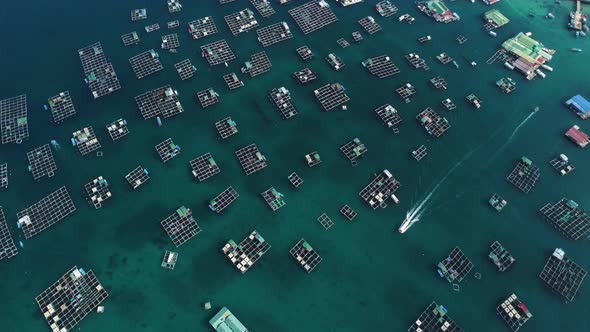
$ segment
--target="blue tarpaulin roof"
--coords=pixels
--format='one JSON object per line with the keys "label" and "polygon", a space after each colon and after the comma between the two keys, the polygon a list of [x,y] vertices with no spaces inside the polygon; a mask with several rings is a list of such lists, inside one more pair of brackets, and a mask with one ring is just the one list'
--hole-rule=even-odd
{"label": "blue tarpaulin roof", "polygon": [[587,113],[590,112],[590,102],[580,95],[577,95],[573,97],[566,101],[566,105],[573,107],[579,112],[583,113]]}

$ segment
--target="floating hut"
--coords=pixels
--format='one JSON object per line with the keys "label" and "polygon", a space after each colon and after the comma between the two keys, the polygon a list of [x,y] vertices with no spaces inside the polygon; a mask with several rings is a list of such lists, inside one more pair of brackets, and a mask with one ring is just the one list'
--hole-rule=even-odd
{"label": "floating hut", "polygon": [[533,317],[532,313],[529,310],[523,302],[522,303],[514,293],[505,300],[497,306],[496,310],[499,316],[504,320],[511,330],[515,332],[519,330],[527,321]]}
{"label": "floating hut", "polygon": [[549,258],[539,276],[552,290],[561,296],[566,303],[573,301],[587,273],[585,269],[581,268],[578,264],[568,258],[563,250],[557,247]]}
{"label": "floating hut", "polygon": [[192,77],[197,70],[195,66],[193,65],[189,59],[185,59],[180,62],[175,64],[174,66],[181,79],[183,81]]}
{"label": "floating hut", "polygon": [[167,138],[167,139],[157,144],[155,147],[156,152],[162,161],[165,163],[180,154],[181,150],[180,146],[178,146],[174,144],[171,138]]}
{"label": "floating hut", "polygon": [[48,102],[52,117],[52,121],[56,124],[60,123],[69,118],[77,114],[76,110],[72,101],[69,91],[65,91],[59,93],[59,94],[48,99]]}
{"label": "floating hut", "polygon": [[275,211],[282,207],[286,205],[286,203],[284,200],[284,195],[276,190],[274,187],[272,187],[261,193],[261,195],[269,207],[274,211]]}
{"label": "floating hut", "polygon": [[214,212],[219,214],[235,201],[239,196],[239,195],[231,186],[222,192],[209,202],[209,208]]}
{"label": "floating hut", "polygon": [[182,106],[178,97],[178,93],[169,85],[166,85],[144,93],[135,97],[135,100],[142,116],[146,120],[154,117],[161,116],[168,118],[184,112],[184,108]]}
{"label": "floating hut", "polygon": [[78,50],[78,54],[84,71],[84,80],[89,87],[95,99],[109,94],[121,88],[121,86],[115,71],[111,63],[107,61],[106,57],[102,48],[101,43],[98,42]]}
{"label": "floating hut", "polygon": [[125,179],[131,187],[135,190],[150,179],[148,170],[142,167],[143,166],[138,166],[133,170],[125,176]]}
{"label": "floating hut", "polygon": [[29,137],[28,119],[27,112],[27,103],[26,94],[2,100],[0,100],[0,132],[2,144],[13,143],[19,144],[28,139]]}
{"label": "floating hut", "polygon": [[194,219],[192,215],[192,211],[184,206],[181,206],[172,214],[160,222],[162,226],[176,247],[179,247],[202,231]]}
{"label": "floating hut", "polygon": [[398,12],[398,8],[389,1],[385,0],[386,1],[381,1],[376,4],[375,7],[376,11],[383,17],[390,17],[394,15]]}
{"label": "floating hut", "polygon": [[434,331],[457,332],[463,332],[463,329],[456,324],[447,314],[447,309],[441,305],[434,302],[432,302],[421,314],[411,326],[408,330],[410,332],[427,332]]}
{"label": "floating hut", "polygon": [[575,170],[575,166],[570,162],[568,157],[564,154],[560,154],[560,155],[550,161],[550,165],[562,176],[568,174],[574,170]]}
{"label": "floating hut", "polygon": [[136,21],[144,19],[147,19],[147,11],[144,7],[143,9],[137,9],[131,10],[131,14],[130,16],[132,21]]}
{"label": "floating hut", "polygon": [[386,169],[380,173],[375,175],[374,179],[359,192],[359,196],[374,210],[380,207],[384,208],[387,206],[386,202],[390,197],[401,185],[399,181],[393,177],[393,175]]}
{"label": "floating hut", "polygon": [[332,11],[329,4],[324,0],[313,0],[289,10],[288,12],[305,35],[309,34],[337,21],[338,19]]}
{"label": "floating hut", "polygon": [[303,238],[297,242],[289,251],[291,255],[304,270],[305,272],[310,273],[317,267],[322,260],[321,256],[317,253],[309,243]]}
{"label": "floating hut", "polygon": [[397,74],[400,72],[399,68],[392,62],[389,56],[385,55],[381,55],[376,57],[367,59],[362,62],[363,66],[368,69],[371,74],[381,79]]}
{"label": "floating hut", "polygon": [[245,62],[243,67],[241,69],[243,73],[248,74],[251,78],[265,73],[269,72],[272,66],[271,62],[266,53],[263,50],[262,52],[256,53],[250,56],[250,60]]}
{"label": "floating hut", "polygon": [[346,218],[350,221],[352,221],[356,218],[357,214],[357,212],[347,205],[345,205],[340,209],[340,213]]}
{"label": "floating hut", "polygon": [[368,16],[363,18],[358,21],[359,25],[369,34],[373,34],[379,31],[381,31],[381,27],[372,16]]}
{"label": "floating hut", "polygon": [[73,146],[77,147],[80,154],[84,156],[101,148],[101,145],[96,136],[94,132],[92,127],[86,127],[72,133],[71,141]]}
{"label": "floating hut", "polygon": [[432,109],[433,108],[428,107],[417,115],[416,118],[422,125],[428,134],[432,136],[437,138],[441,136],[449,130],[450,125],[447,119],[441,116]]}
{"label": "floating hut", "polygon": [[503,272],[507,270],[516,260],[510,253],[507,249],[502,246],[498,241],[494,241],[490,246],[491,251],[489,252],[488,256],[493,263],[497,266],[499,272]]}
{"label": "floating hut", "polygon": [[99,177],[94,179],[85,185],[84,188],[86,192],[89,203],[93,205],[97,209],[102,208],[102,203],[112,197],[112,194],[110,190],[108,181],[100,175]]}
{"label": "floating hut", "polygon": [[233,265],[243,274],[247,272],[271,247],[257,231],[253,231],[249,236],[244,239],[238,244],[232,240],[229,240],[227,244],[226,243],[222,249],[225,256],[229,258]]}
{"label": "floating hut", "polygon": [[38,202],[23,210],[17,213],[18,223],[18,227],[22,229],[26,239],[29,239],[54,225],[68,216],[76,210],[75,206],[65,186],[63,186],[42,199]]}
{"label": "floating hut", "polygon": [[219,101],[219,94],[212,89],[214,88],[208,88],[197,93],[197,98],[203,108],[206,108],[213,105],[217,104]]}
{"label": "floating hut", "polygon": [[318,78],[312,70],[308,68],[305,68],[301,70],[293,73],[293,77],[301,84],[305,84],[315,80]]}
{"label": "floating hut", "polygon": [[166,250],[160,267],[172,270],[174,269],[178,258],[178,253],[167,250]]}
{"label": "floating hut", "polygon": [[263,47],[267,47],[286,40],[293,38],[293,36],[287,23],[285,22],[279,22],[256,30],[259,42],[261,43]]}
{"label": "floating hut", "polygon": [[251,144],[247,146],[239,149],[235,152],[239,162],[247,176],[250,175],[263,169],[267,167],[267,160],[265,156],[260,152],[255,144]]}
{"label": "floating hut", "polygon": [[222,76],[229,89],[230,90],[234,90],[244,86],[244,83],[238,78],[237,74],[233,72]]}
{"label": "floating hut", "polygon": [[315,166],[321,163],[322,162],[319,153],[316,151],[314,151],[310,153],[305,155],[305,158],[308,166],[311,167]]}
{"label": "floating hut", "polygon": [[525,157],[522,157],[517,164],[510,174],[508,175],[507,180],[520,190],[526,194],[530,192],[534,187],[540,176],[539,168],[533,164],[531,160]]}
{"label": "floating hut", "polygon": [[0,261],[7,260],[17,255],[18,251],[16,246],[13,240],[9,229],[6,220],[2,207],[0,205]]}
{"label": "floating hut", "polygon": [[555,203],[548,203],[542,207],[539,211],[543,218],[566,237],[572,240],[578,240],[583,237],[586,237],[590,229],[590,217],[579,206],[575,201],[563,198]]}
{"label": "floating hut", "polygon": [[459,248],[460,247],[455,247],[447,257],[437,264],[437,271],[440,276],[445,279],[452,284],[457,284],[463,280],[470,272],[473,267],[472,263],[464,254]]}
{"label": "floating hut", "polygon": [[29,164],[29,170],[33,176],[34,180],[37,180],[43,177],[53,177],[57,168],[51,149],[49,145],[50,144],[46,144],[27,152],[27,157]]}
{"label": "floating hut", "polygon": [[199,39],[218,33],[218,30],[212,16],[208,16],[192,21],[188,22],[188,31],[193,39]]}
{"label": "floating hut", "polygon": [[159,54],[152,49],[145,52],[139,54],[130,58],[129,61],[135,74],[138,79],[141,79],[156,73],[162,70],[163,68],[159,58]]}
{"label": "floating hut", "polygon": [[341,58],[340,58],[336,55],[333,53],[331,53],[325,58],[328,63],[333,69],[338,70],[345,67],[345,63],[343,62]]}
{"label": "floating hut", "polygon": [[303,181],[299,176],[299,175],[294,172],[288,176],[289,183],[290,182],[295,189],[297,189],[302,183],[303,185]]}
{"label": "floating hut", "polygon": [[307,61],[313,59],[314,55],[310,48],[308,46],[304,45],[296,49],[297,54],[298,54],[303,61]]}
{"label": "floating hut", "polygon": [[200,48],[202,57],[206,59],[210,66],[215,66],[220,64],[227,63],[237,58],[225,40],[220,40],[218,41],[203,45]]}
{"label": "floating hut", "polygon": [[237,125],[235,121],[230,118],[232,117],[227,117],[215,123],[216,130],[218,131],[219,136],[223,139],[225,139],[237,133],[238,133]]}
{"label": "floating hut", "polygon": [[246,32],[259,26],[259,25],[255,17],[254,12],[247,8],[229,15],[223,16],[232,34],[236,36],[242,33]]}
{"label": "floating hut", "polygon": [[218,165],[209,152],[206,153],[190,161],[189,163],[193,176],[198,179],[199,182],[203,182],[209,178],[221,173],[221,171]]}
{"label": "floating hut", "polygon": [[508,24],[510,21],[507,17],[502,14],[498,9],[492,9],[494,10],[486,11],[483,16],[485,23],[483,28],[487,31],[491,31],[493,30],[501,27]]}
{"label": "floating hut", "polygon": [[289,119],[294,116],[298,114],[298,112],[292,102],[290,92],[285,87],[276,88],[271,90],[269,94],[269,98],[275,107],[281,114],[284,119]]}
{"label": "floating hut", "polygon": [[349,101],[350,99],[346,94],[345,88],[339,83],[334,83],[325,85],[313,91],[316,97],[322,106],[325,111],[329,111]]}
{"label": "floating hut", "polygon": [[317,219],[324,229],[327,230],[333,226],[334,224],[334,222],[324,213],[322,213]]}

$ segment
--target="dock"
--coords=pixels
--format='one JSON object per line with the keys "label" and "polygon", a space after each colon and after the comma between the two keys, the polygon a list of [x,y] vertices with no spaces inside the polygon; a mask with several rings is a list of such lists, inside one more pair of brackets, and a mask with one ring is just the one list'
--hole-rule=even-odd
{"label": "dock", "polygon": [[529,159],[523,156],[509,175],[508,174],[507,180],[524,193],[527,194],[533,189],[540,176],[540,172],[538,167]]}
{"label": "dock", "polygon": [[167,162],[181,153],[181,147],[174,144],[171,138],[167,138],[167,139],[157,144],[155,147],[156,152],[162,161],[165,163]]}
{"label": "dock", "polygon": [[422,125],[427,133],[432,136],[436,138],[440,137],[450,129],[450,125],[447,119],[441,116],[432,109],[433,108],[428,107],[417,115],[416,118]]}
{"label": "dock", "polygon": [[298,47],[296,50],[296,51],[299,56],[303,61],[307,61],[313,59],[314,55],[310,48],[308,46],[304,45],[305,46]]}
{"label": "dock", "polygon": [[325,27],[337,21],[338,19],[331,9],[329,4],[324,0],[313,0],[289,10],[288,12],[305,35],[309,34]]}
{"label": "dock", "polygon": [[98,42],[78,50],[78,54],[83,68],[85,82],[88,86],[92,94],[95,99],[109,94],[120,89],[121,86],[115,71],[111,63],[107,61],[106,56],[103,50],[100,42]]}
{"label": "dock", "polygon": [[381,31],[381,27],[372,16],[368,16],[363,18],[358,21],[359,25],[369,34],[373,34],[379,31]]}
{"label": "dock", "polygon": [[51,331],[57,332],[74,331],[79,322],[92,312],[96,311],[100,304],[108,298],[108,294],[92,270],[86,271],[84,269],[74,266],[54,283],[35,298],[45,320],[50,327]]}
{"label": "dock", "polygon": [[2,100],[0,100],[0,131],[2,144],[13,143],[19,144],[28,139],[29,137],[29,133],[27,109],[27,99],[25,94]]}
{"label": "dock", "polygon": [[400,182],[396,179],[393,176],[386,168],[380,173],[375,175],[372,181],[359,192],[359,196],[374,210],[380,207],[383,208],[387,207],[386,202],[395,191],[401,187]]}
{"label": "dock", "polygon": [[341,38],[337,40],[337,44],[342,48],[346,48],[351,45],[350,44],[346,39],[342,38]]}
{"label": "dock", "polygon": [[350,99],[346,94],[344,86],[336,82],[337,83],[327,84],[315,90],[314,89],[314,94],[324,110],[325,111],[330,111],[335,108],[349,101]]}
{"label": "dock", "polygon": [[263,169],[267,167],[267,161],[265,156],[260,152],[255,144],[251,144],[235,151],[236,156],[240,164],[244,171],[248,176]]}
{"label": "dock", "polygon": [[489,252],[488,256],[490,259],[496,266],[500,272],[504,272],[513,265],[516,260],[515,259],[506,248],[503,247],[498,241],[494,241],[490,246],[491,251]]}
{"label": "dock", "polygon": [[326,213],[322,213],[317,219],[321,226],[326,230],[330,229],[334,224],[334,222],[328,217]]}
{"label": "dock", "polygon": [[161,267],[164,268],[172,270],[174,269],[178,258],[178,253],[167,250],[166,249],[163,259],[161,263]]}
{"label": "dock", "polygon": [[185,111],[182,106],[178,97],[178,94],[169,84],[144,93],[135,97],[136,104],[137,104],[141,114],[145,120],[159,116],[167,118],[177,115]]}
{"label": "dock", "polygon": [[499,194],[494,193],[488,202],[497,212],[501,212],[508,203],[507,201],[502,198]]}
{"label": "dock", "polygon": [[572,260],[568,258],[563,250],[559,248],[556,248],[552,255],[548,259],[539,276],[555,293],[559,294],[566,303],[572,302],[574,299],[588,272]]}
{"label": "dock", "polygon": [[195,220],[192,215],[192,211],[184,206],[181,206],[172,214],[160,222],[162,226],[176,247],[179,247],[194,237],[201,232],[201,229]]}
{"label": "dock", "polygon": [[110,190],[108,181],[104,177],[100,176],[87,183],[84,187],[89,203],[94,206],[95,209],[98,209],[102,207],[102,203],[112,197],[112,194]]}
{"label": "dock", "polygon": [[357,212],[353,210],[350,206],[346,205],[345,205],[340,209],[340,213],[346,218],[350,221],[352,221],[356,218],[357,214]]}
{"label": "dock", "polygon": [[144,7],[143,9],[139,9],[131,10],[130,15],[132,21],[136,21],[140,20],[147,19],[147,11]]}
{"label": "dock", "polygon": [[157,23],[143,27],[147,33],[150,33],[156,31],[160,29],[160,25]]}
{"label": "dock", "polygon": [[2,208],[0,205],[0,261],[7,260],[17,255],[18,251],[16,246],[13,241],[12,236],[8,227],[4,213]]}
{"label": "dock", "polygon": [[[248,329],[224,306],[208,323],[218,332],[248,332]],[[236,1],[234,0],[219,0],[221,4]]]}
{"label": "dock", "polygon": [[140,38],[137,32],[135,31],[134,31],[121,35],[122,43],[123,41],[124,46],[129,46],[138,44],[140,42]]}
{"label": "dock", "polygon": [[340,58],[336,55],[337,54],[331,53],[325,58],[327,62],[333,69],[338,70],[345,67],[345,63],[343,62],[341,58]]}
{"label": "dock", "polygon": [[303,184],[303,181],[297,173],[293,172],[287,177],[292,186],[296,189]]}
{"label": "dock", "polygon": [[71,141],[73,146],[77,148],[79,153],[84,156],[101,148],[101,145],[96,136],[94,132],[92,127],[86,127],[72,133]]}
{"label": "dock", "polygon": [[380,1],[376,4],[375,8],[378,13],[383,17],[390,17],[394,15],[398,12],[398,8],[389,1],[385,0],[386,1]]}
{"label": "dock", "polygon": [[411,152],[413,158],[417,161],[421,161],[427,154],[427,148],[423,145],[421,145],[421,146]]}
{"label": "dock", "polygon": [[453,62],[454,60],[453,58],[446,53],[442,53],[436,56],[437,60],[443,64],[447,64]]}
{"label": "dock", "polygon": [[125,176],[125,179],[132,188],[134,190],[138,188],[150,179],[148,170],[142,167],[143,166],[138,166],[133,170]]}
{"label": "dock", "polygon": [[59,94],[48,99],[48,103],[51,113],[53,123],[58,124],[71,117],[77,114],[76,110],[68,90],[60,93]]}
{"label": "dock", "polygon": [[321,163],[322,161],[318,152],[316,151],[314,151],[310,153],[305,155],[305,159],[307,163],[308,167],[313,167]]}
{"label": "dock", "polygon": [[127,121],[121,118],[109,123],[106,127],[107,131],[112,140],[115,141],[124,137],[130,133],[130,132],[127,126]]}
{"label": "dock", "polygon": [[443,77],[439,76],[435,76],[437,77],[434,77],[429,80],[433,87],[440,90],[442,89],[446,90],[448,87],[448,85],[446,81]]}
{"label": "dock", "polygon": [[269,17],[275,13],[274,9],[273,9],[268,0],[250,0],[250,2],[262,17],[265,18]]}
{"label": "dock", "polygon": [[555,203],[548,203],[542,207],[539,211],[542,217],[567,238],[575,241],[587,236],[590,231],[590,216],[587,215],[585,211],[580,208],[578,204],[574,201],[566,198],[563,198]]}
{"label": "dock", "polygon": [[215,66],[220,64],[227,63],[237,58],[228,44],[225,40],[218,40],[218,41],[203,45],[200,48],[202,57],[204,57],[207,61],[210,66]]}
{"label": "dock", "polygon": [[381,79],[400,73],[399,69],[391,60],[389,56],[385,55],[381,55],[376,57],[367,59],[361,63],[364,67],[368,69],[371,74]]}
{"label": "dock", "polygon": [[236,73],[232,72],[223,76],[224,81],[228,87],[229,91],[234,90],[244,86],[244,83],[238,77]]}
{"label": "dock", "polygon": [[516,88],[516,82],[510,78],[508,77],[504,77],[496,81],[496,86],[504,93],[508,94],[513,92]]}
{"label": "dock", "polygon": [[250,56],[250,60],[245,62],[242,68],[242,73],[248,74],[252,78],[270,71],[272,67],[270,60],[265,52],[261,51]]}
{"label": "dock", "polygon": [[27,157],[29,164],[28,168],[33,176],[34,180],[37,180],[43,177],[47,177],[49,178],[54,176],[57,169],[53,155],[49,144],[46,144],[27,152]]}
{"label": "dock", "polygon": [[173,51],[180,47],[180,42],[176,33],[172,34],[170,34],[161,36],[161,40],[162,40],[161,44],[161,48],[165,50]]}
{"label": "dock", "polygon": [[235,121],[230,118],[232,117],[227,117],[217,122],[216,121],[215,126],[221,139],[226,139],[233,135],[238,133],[237,125]]}
{"label": "dock", "polygon": [[289,39],[293,38],[290,28],[286,22],[279,22],[256,30],[259,42],[261,43],[263,47],[267,47]]}
{"label": "dock", "polygon": [[207,16],[202,18],[188,22],[188,31],[192,38],[196,40],[218,33],[218,30],[212,16]]}
{"label": "dock", "polygon": [[291,255],[304,270],[305,272],[310,273],[317,267],[322,260],[321,256],[317,253],[309,243],[303,238],[297,242],[289,251]]}
{"label": "dock", "polygon": [[[537,76],[546,77],[545,73],[541,72],[539,68],[543,67],[547,67],[556,51],[548,48],[544,45],[530,37],[530,33],[525,33],[521,32],[502,43],[502,47],[506,52],[510,54],[510,59],[507,59],[504,65],[511,69],[515,69],[523,74],[527,80],[531,80]],[[491,57],[489,61],[494,61]],[[507,56],[505,55],[496,55],[499,56]]]}
{"label": "dock", "polygon": [[209,202],[209,208],[214,212],[218,214],[222,213],[225,209],[233,203],[240,195],[230,186],[222,192]]}
{"label": "dock", "polygon": [[262,192],[261,195],[264,200],[271,209],[273,211],[275,211],[286,205],[286,203],[284,200],[284,195],[276,190],[274,187],[272,187]]}
{"label": "dock", "polygon": [[193,175],[200,183],[212,177],[221,173],[220,168],[212,156],[209,152],[208,152],[190,161],[189,164]]}
{"label": "dock", "polygon": [[259,26],[257,19],[255,17],[254,12],[247,8],[243,9],[243,10],[224,16],[224,19],[229,28],[231,33],[235,36],[248,31],[255,28]]}
{"label": "dock", "polygon": [[354,42],[359,43],[363,40],[363,38],[362,34],[358,31],[355,31],[351,33],[351,37],[352,36]]}
{"label": "dock", "polygon": [[219,101],[219,94],[212,89],[214,88],[207,88],[207,89],[197,92],[197,98],[200,103],[202,108],[206,108],[213,105],[217,104]]}
{"label": "dock", "polygon": [[231,239],[226,243],[222,249],[224,254],[239,271],[243,274],[247,272],[271,247],[259,233],[255,229],[250,235],[245,238],[238,244]]}
{"label": "dock", "polygon": [[448,315],[448,311],[445,307],[434,302],[432,302],[421,314],[411,326],[408,330],[408,332],[428,332],[432,331],[459,332],[463,332],[463,329],[456,324]]}
{"label": "dock", "polygon": [[181,11],[182,10],[182,6],[179,0],[167,0],[167,5],[169,13],[176,13]]}
{"label": "dock", "polygon": [[193,65],[189,59],[185,59],[180,62],[176,63],[174,66],[182,81],[193,77],[197,70],[195,66]]}
{"label": "dock", "polygon": [[298,83],[302,84],[306,84],[313,81],[317,79],[317,77],[315,73],[310,69],[306,67],[306,68],[303,69],[293,73],[293,77],[297,80]]}
{"label": "dock", "polygon": [[362,142],[358,138],[354,138],[354,139],[344,144],[340,147],[340,151],[343,153],[353,166],[357,166],[357,159],[363,156],[368,150]]}
{"label": "dock", "polygon": [[395,131],[399,132],[398,126],[402,121],[402,117],[394,107],[389,104],[385,104],[375,109],[375,112],[382,122],[386,127],[392,129],[395,133]]}
{"label": "dock", "polygon": [[6,163],[2,163],[4,164],[0,164],[0,191],[4,190],[8,188],[8,164]]}
{"label": "dock", "polygon": [[51,193],[36,203],[17,213],[18,225],[23,231],[25,238],[29,239],[56,224],[74,212],[76,208],[65,186],[62,187]]}
{"label": "dock", "polygon": [[580,126],[575,125],[569,129],[565,134],[565,136],[569,138],[572,142],[576,143],[579,147],[584,148],[587,146],[590,141],[590,139],[588,135],[580,130]]}
{"label": "dock", "polygon": [[457,284],[467,277],[473,267],[473,263],[466,257],[459,247],[455,247],[445,259],[438,263],[437,267],[437,271],[440,276],[445,279],[452,284]]}
{"label": "dock", "polygon": [[451,111],[456,109],[457,108],[453,101],[450,99],[448,98],[441,101],[442,104],[447,110]]}
{"label": "dock", "polygon": [[412,66],[416,69],[421,69],[428,70],[430,69],[425,60],[415,53],[410,53],[404,56],[411,66]]}
{"label": "dock", "polygon": [[478,109],[480,109],[482,104],[483,103],[481,99],[474,94],[468,94],[470,95],[466,96],[466,100]]}
{"label": "dock", "polygon": [[272,89],[269,95],[269,99],[280,113],[284,119],[289,119],[294,116],[298,114],[298,112],[292,102],[290,91],[283,87]]}
{"label": "dock", "polygon": [[525,304],[521,302],[515,294],[511,294],[509,297],[497,306],[496,311],[500,317],[504,320],[510,329],[514,332],[518,331],[527,321],[533,317],[532,313],[529,310]]}
{"label": "dock", "polygon": [[408,83],[405,84],[395,90],[398,95],[406,102],[404,103],[410,103],[411,101],[410,97],[416,94],[416,89],[412,84]]}
{"label": "dock", "polygon": [[159,54],[152,49],[147,51],[139,54],[130,58],[129,61],[134,72],[137,78],[141,79],[156,73],[162,70],[163,68],[159,58]]}
{"label": "dock", "polygon": [[551,160],[550,161],[550,165],[557,171],[559,175],[563,176],[568,174],[574,170],[575,170],[575,166],[570,162],[568,157],[564,154],[560,154],[560,155]]}

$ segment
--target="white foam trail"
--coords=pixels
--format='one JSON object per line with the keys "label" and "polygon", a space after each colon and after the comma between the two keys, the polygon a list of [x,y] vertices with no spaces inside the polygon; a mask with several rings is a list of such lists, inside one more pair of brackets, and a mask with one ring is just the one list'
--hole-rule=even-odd
{"label": "white foam trail", "polygon": [[522,127],[531,119],[536,112],[534,111],[533,111],[514,129],[512,133],[509,137],[507,141],[499,148],[496,151],[492,156],[489,161],[491,162],[492,161],[496,158],[498,154],[502,152],[505,147],[512,142],[513,139],[516,135],[520,129]]}

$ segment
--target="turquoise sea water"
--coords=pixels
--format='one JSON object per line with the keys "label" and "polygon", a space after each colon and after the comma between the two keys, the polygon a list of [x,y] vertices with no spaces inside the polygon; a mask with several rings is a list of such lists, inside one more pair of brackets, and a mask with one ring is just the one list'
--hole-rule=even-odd
{"label": "turquoise sea water", "polygon": [[[340,21],[305,37],[286,12],[301,1],[282,6],[272,2],[277,14],[265,19],[257,15],[262,26],[287,20],[295,38],[265,49],[274,66],[270,73],[252,79],[241,75],[246,87],[229,92],[220,76],[239,69],[251,54],[262,50],[254,31],[233,38],[222,16],[252,6],[244,0],[219,7],[216,0],[184,1],[181,14],[168,14],[164,1],[127,2],[110,0],[95,2],[37,0],[31,3],[7,2],[0,8],[0,48],[1,98],[27,93],[31,139],[21,145],[0,146],[0,163],[8,162],[11,174],[9,190],[0,193],[0,200],[15,238],[24,238],[15,226],[16,213],[65,184],[78,208],[74,215],[27,242],[16,257],[0,264],[0,320],[3,332],[49,330],[33,298],[74,265],[93,270],[110,294],[104,314],[91,314],[78,327],[84,331],[210,331],[207,321],[224,305],[255,332],[405,330],[433,299],[446,306],[451,317],[467,331],[508,331],[495,312],[496,305],[514,291],[535,315],[522,331],[588,331],[589,286],[583,285],[575,301],[566,305],[537,277],[553,248],[559,247],[586,269],[590,266],[587,240],[568,242],[537,215],[539,207],[566,196],[590,210],[590,198],[585,192],[590,161],[584,152],[562,135],[573,123],[590,132],[590,127],[562,105],[565,99],[576,93],[590,94],[585,40],[577,40],[564,28],[571,3],[555,5],[553,1],[504,1],[496,5],[512,21],[492,39],[482,28],[481,14],[490,7],[461,0],[448,4],[462,19],[447,25],[437,24],[417,11],[412,2],[395,1],[400,14],[408,12],[417,18],[413,26],[376,15],[373,0],[347,8],[332,6]],[[499,65],[484,64],[504,40],[520,31],[529,31],[548,47],[557,50],[548,79],[529,82]],[[83,81],[77,49],[100,40],[124,87],[111,95],[94,101]],[[178,90],[186,113],[164,121],[163,128],[142,119],[132,97],[168,83]],[[192,209],[203,232],[177,250],[180,255],[175,271],[159,267],[165,249],[176,250],[159,222],[183,204]],[[165,22],[179,18],[181,45],[178,54],[160,51],[164,71],[138,81],[126,59],[151,48],[159,49],[160,36],[168,33]],[[256,228],[273,247],[246,275],[239,274],[220,252],[227,239],[240,240]],[[373,212],[357,195],[376,173],[387,168],[401,181],[400,203]],[[462,282],[459,293],[437,275],[434,265],[459,245],[483,276],[480,281],[471,276]],[[54,154],[59,168],[55,177],[35,182],[27,171],[26,152],[55,138],[64,148]],[[524,196],[504,179],[518,159],[525,154],[541,168],[541,181],[532,193]],[[313,89],[335,81],[344,84],[351,99],[347,111],[323,112],[313,96]],[[80,115],[56,127],[42,106],[49,97],[69,89]],[[70,133],[87,125],[93,126],[103,147],[104,157],[82,157],[69,146]],[[199,46],[225,37],[239,58],[228,66],[209,67],[199,54]],[[449,119],[452,128],[441,139],[430,139],[413,117],[429,105]],[[309,276],[297,266],[287,251],[303,236],[323,256],[323,262]],[[269,159],[269,168],[246,177],[233,151],[254,142]],[[84,200],[83,185],[101,174],[111,182],[113,198],[97,211]],[[299,115],[285,122],[267,100],[268,90],[284,85],[291,90]],[[187,161],[211,151],[223,173],[203,183],[194,182]],[[402,73],[382,81],[369,75],[359,62],[381,54],[389,54]],[[507,273],[499,274],[487,257],[488,245],[498,239],[518,260]],[[212,14],[221,33],[196,41],[188,38],[186,22]],[[419,223],[402,236],[396,230],[406,213],[440,183]],[[383,127],[372,110],[385,103],[395,106],[404,119],[398,136]],[[230,185],[240,193],[239,199],[221,217],[210,212],[206,202]],[[351,166],[337,148],[357,136],[370,150],[355,168]],[[152,147],[169,136],[183,148],[182,155],[163,165]],[[239,134],[224,142],[217,140],[213,123],[230,114],[238,124]],[[140,164],[150,170],[151,181],[132,193],[123,176]],[[131,135],[113,144],[103,126],[120,117],[128,119]],[[273,214],[258,194],[272,186],[285,194],[287,205]],[[221,103],[204,111],[196,102],[195,93],[211,86],[221,93]],[[568,155],[578,170],[560,178],[547,162],[562,152]],[[193,79],[181,82],[172,65],[188,57],[199,70]],[[299,86],[289,75],[308,65],[320,78],[308,86]],[[430,72],[411,69],[402,55],[415,51],[428,61]],[[517,80],[518,89],[511,96],[500,93],[493,83],[504,75]],[[384,29],[369,37],[355,21],[370,14]],[[407,105],[393,91],[409,81],[419,92]],[[501,215],[491,209],[486,201],[496,191],[510,202]],[[342,50],[335,41],[361,30],[365,41]],[[293,50],[306,43],[317,57],[304,65]],[[347,65],[336,73],[322,59],[334,51]],[[124,48],[119,35],[138,30],[141,44]],[[306,166],[303,155],[317,149],[324,163],[311,169]],[[443,66],[433,57],[447,51],[462,67]],[[149,19],[130,23],[129,10],[147,7]],[[441,74],[449,84],[449,90],[434,90],[427,80]],[[295,192],[285,178],[295,170],[306,182]],[[410,151],[425,143],[429,155],[419,163],[411,158]],[[349,223],[337,211],[346,203],[360,214]],[[473,92],[485,102],[481,110],[474,110],[463,98]],[[326,232],[315,220],[324,211],[336,224]],[[439,103],[452,97],[459,109],[448,113]],[[147,35],[142,27],[158,21],[163,29]],[[415,38],[429,34],[434,40],[421,46]],[[454,42],[459,33],[470,39],[464,46]],[[538,104],[541,109],[512,134]],[[212,301],[213,311],[202,310],[204,301]],[[555,21],[542,18],[549,10],[556,15]],[[570,53],[571,46],[584,49],[584,53]],[[466,59],[478,61],[478,67],[470,67]]]}

